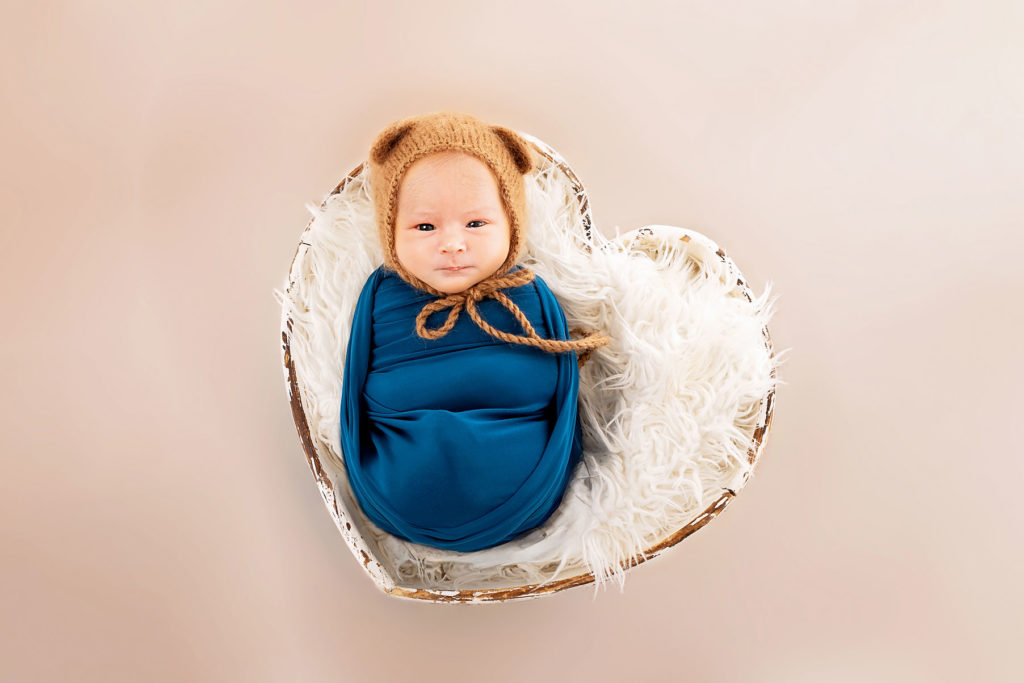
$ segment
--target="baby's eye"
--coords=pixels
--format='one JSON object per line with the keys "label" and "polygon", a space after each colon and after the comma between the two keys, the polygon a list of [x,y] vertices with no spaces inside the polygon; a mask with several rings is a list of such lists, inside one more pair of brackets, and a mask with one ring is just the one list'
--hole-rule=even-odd
{"label": "baby's eye", "polygon": [[434,229],[434,225],[426,223],[422,223],[415,226],[416,229],[420,231],[430,231]]}
{"label": "baby's eye", "polygon": [[[482,227],[485,223],[484,221],[480,220],[475,220],[466,225],[468,226],[466,227]],[[478,224],[479,225],[474,225],[474,224]]]}

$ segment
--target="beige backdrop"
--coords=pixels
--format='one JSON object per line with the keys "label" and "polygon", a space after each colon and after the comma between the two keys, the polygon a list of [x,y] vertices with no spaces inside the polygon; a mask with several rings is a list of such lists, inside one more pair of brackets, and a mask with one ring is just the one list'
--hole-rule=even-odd
{"label": "beige backdrop", "polygon": [[[1024,10],[1016,2],[698,2],[566,4],[545,0],[495,4],[478,1],[405,4],[134,2],[4,3],[1,33],[3,355],[0,679],[15,681],[418,681],[670,680],[778,683],[1024,680],[1021,662],[1024,483],[1019,427],[1024,366],[1019,356],[1024,148]],[[280,288],[313,205],[363,158],[375,132],[397,117],[447,108],[461,109],[541,137],[566,156],[590,191],[596,224],[608,235],[656,222],[697,229],[724,245],[758,293],[770,281],[781,298],[772,329],[777,348],[792,347],[766,453],[748,487],[720,518],[667,554],[631,572],[624,593],[583,588],[533,602],[475,607],[441,607],[392,599],[377,591],[339,537],[307,469],[285,397],[274,287]]]}

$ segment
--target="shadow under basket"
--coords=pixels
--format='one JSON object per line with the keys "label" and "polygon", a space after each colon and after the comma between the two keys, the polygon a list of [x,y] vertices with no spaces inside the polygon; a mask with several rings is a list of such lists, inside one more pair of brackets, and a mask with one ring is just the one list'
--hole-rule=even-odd
{"label": "shadow under basket", "polygon": [[647,226],[608,240],[593,228],[585,189],[563,158],[538,138],[520,133],[531,144],[537,162],[527,177],[528,221],[526,255],[521,262],[542,277],[563,304],[569,326],[608,332],[614,343],[596,350],[580,371],[580,412],[584,435],[584,456],[557,512],[544,525],[500,547],[466,554],[429,548],[390,536],[368,521],[351,494],[339,445],[337,420],[345,350],[356,299],[368,275],[382,263],[365,164],[358,165],[312,212],[293,260],[285,290],[276,293],[282,306],[282,355],[289,401],[303,451],[324,503],[349,547],[374,584],[391,596],[440,603],[487,603],[541,597],[575,587],[617,579],[621,587],[625,571],[662,554],[715,518],[746,484],[765,445],[771,424],[779,361],[766,326],[773,309],[767,292],[755,298],[735,264],[713,240],[693,230],[661,225]]}

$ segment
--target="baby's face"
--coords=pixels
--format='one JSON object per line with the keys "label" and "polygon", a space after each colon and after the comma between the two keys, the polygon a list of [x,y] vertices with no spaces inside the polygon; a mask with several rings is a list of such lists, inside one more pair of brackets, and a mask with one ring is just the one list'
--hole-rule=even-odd
{"label": "baby's face", "polygon": [[395,230],[395,247],[398,260],[409,272],[445,294],[461,292],[490,276],[505,262],[510,246],[510,225],[500,198],[498,183],[489,167],[477,158],[461,152],[441,152],[419,159],[408,168],[399,186]]}

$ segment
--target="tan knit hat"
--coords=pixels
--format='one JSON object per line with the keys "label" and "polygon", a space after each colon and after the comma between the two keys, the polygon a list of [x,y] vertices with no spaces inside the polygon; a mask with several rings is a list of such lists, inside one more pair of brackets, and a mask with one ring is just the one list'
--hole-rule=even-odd
{"label": "tan knit hat", "polygon": [[386,266],[395,271],[408,283],[418,288],[440,296],[445,295],[406,270],[398,260],[395,245],[395,223],[399,186],[404,174],[415,161],[430,154],[447,151],[460,151],[478,158],[492,170],[498,182],[499,191],[510,225],[510,247],[505,261],[490,278],[499,278],[510,270],[521,257],[524,246],[524,230],[526,207],[523,175],[533,168],[530,147],[522,137],[510,129],[489,125],[467,114],[451,111],[404,118],[391,124],[378,135],[371,148],[369,160],[373,198],[378,229]]}

